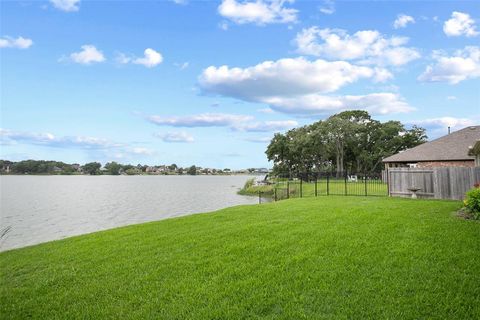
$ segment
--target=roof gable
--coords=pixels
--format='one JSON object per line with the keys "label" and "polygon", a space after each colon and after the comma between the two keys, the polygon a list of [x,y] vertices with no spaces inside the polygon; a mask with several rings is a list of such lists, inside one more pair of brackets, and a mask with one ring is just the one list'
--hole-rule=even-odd
{"label": "roof gable", "polygon": [[470,126],[437,139],[420,145],[383,159],[383,162],[408,162],[431,161],[444,161],[467,160],[472,160],[475,158],[469,155],[469,147],[473,146],[476,141],[480,139],[480,126]]}

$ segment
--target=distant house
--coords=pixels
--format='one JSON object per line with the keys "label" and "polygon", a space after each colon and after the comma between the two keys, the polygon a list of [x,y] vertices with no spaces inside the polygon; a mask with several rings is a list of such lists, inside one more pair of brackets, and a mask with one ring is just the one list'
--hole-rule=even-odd
{"label": "distant house", "polygon": [[[474,147],[480,139],[480,126],[470,126],[437,139],[404,151],[383,159],[386,168],[401,167],[417,167],[421,168],[442,167],[449,167],[453,166],[462,167],[471,167],[478,166],[479,162],[475,163]],[[480,145],[476,150],[480,149]]]}

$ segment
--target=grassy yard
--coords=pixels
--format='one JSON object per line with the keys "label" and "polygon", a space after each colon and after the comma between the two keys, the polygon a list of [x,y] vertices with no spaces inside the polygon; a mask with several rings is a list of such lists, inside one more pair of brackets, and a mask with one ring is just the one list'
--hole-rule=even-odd
{"label": "grassy yard", "polygon": [[309,197],[329,195],[353,195],[362,196],[366,195],[383,196],[388,196],[388,188],[386,183],[384,183],[380,180],[370,180],[364,181],[360,180],[356,182],[347,182],[343,179],[332,179],[327,180],[325,179],[320,179],[316,182],[300,182],[300,180],[286,182],[286,181],[273,183],[275,184],[257,186],[249,184],[239,191],[239,194],[257,196],[260,192],[265,196],[269,196],[274,197],[276,191],[278,200],[287,198],[287,188],[289,189],[288,196],[290,198],[301,197]]}
{"label": "grassy yard", "polygon": [[455,214],[460,202],[399,199],[380,197],[332,197],[287,200],[268,204],[229,208],[212,213],[189,216],[111,230],[6,252],[0,254],[1,289],[0,294],[0,318],[5,319],[147,319],[231,319],[254,318],[281,319],[349,319],[480,319],[480,222],[459,219]]}

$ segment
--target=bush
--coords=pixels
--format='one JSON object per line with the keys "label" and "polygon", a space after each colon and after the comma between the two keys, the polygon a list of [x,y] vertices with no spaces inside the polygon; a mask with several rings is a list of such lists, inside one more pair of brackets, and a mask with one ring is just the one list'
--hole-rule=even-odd
{"label": "bush", "polygon": [[464,201],[464,203],[466,211],[470,214],[473,219],[480,219],[480,188],[473,188],[466,193],[466,197]]}

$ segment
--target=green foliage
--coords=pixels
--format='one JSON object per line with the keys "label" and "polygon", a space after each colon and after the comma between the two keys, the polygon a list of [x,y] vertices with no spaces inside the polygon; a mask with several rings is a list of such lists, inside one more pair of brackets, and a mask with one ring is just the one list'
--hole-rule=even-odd
{"label": "green foliage", "polygon": [[379,172],[382,168],[381,163],[382,159],[403,150],[413,147],[426,141],[425,130],[415,126],[408,130],[399,121],[390,121],[383,123],[371,118],[366,111],[353,110],[355,111],[347,111],[334,115],[323,121],[319,121],[310,125],[293,129],[284,134],[276,133],[266,150],[267,158],[274,163],[274,173],[278,175],[285,175],[291,172],[304,172],[313,170],[324,171],[336,171],[339,175],[346,170],[353,172]]}
{"label": "green foliage", "polygon": [[83,167],[83,171],[88,174],[92,175],[96,175],[100,174],[100,172],[101,164],[97,162],[92,162],[85,164]]}
{"label": "green foliage", "polygon": [[192,165],[192,166],[188,168],[187,173],[189,175],[196,175],[197,171],[197,169],[195,165]]}
{"label": "green foliage", "polygon": [[0,315],[5,319],[480,319],[480,274],[480,224],[459,219],[450,214],[461,206],[460,202],[371,197],[323,197],[306,199],[296,199],[261,205],[239,206],[205,214],[199,214],[79,236],[21,249],[0,253]]}
{"label": "green foliage", "polygon": [[464,201],[464,205],[467,211],[471,216],[474,219],[480,220],[480,188],[477,187],[470,190],[466,193],[466,197]]}
{"label": "green foliage", "polygon": [[114,161],[110,162],[105,164],[105,169],[106,169],[108,174],[115,175],[119,175],[121,171],[122,169],[123,171],[123,167],[122,165],[117,163]]}

